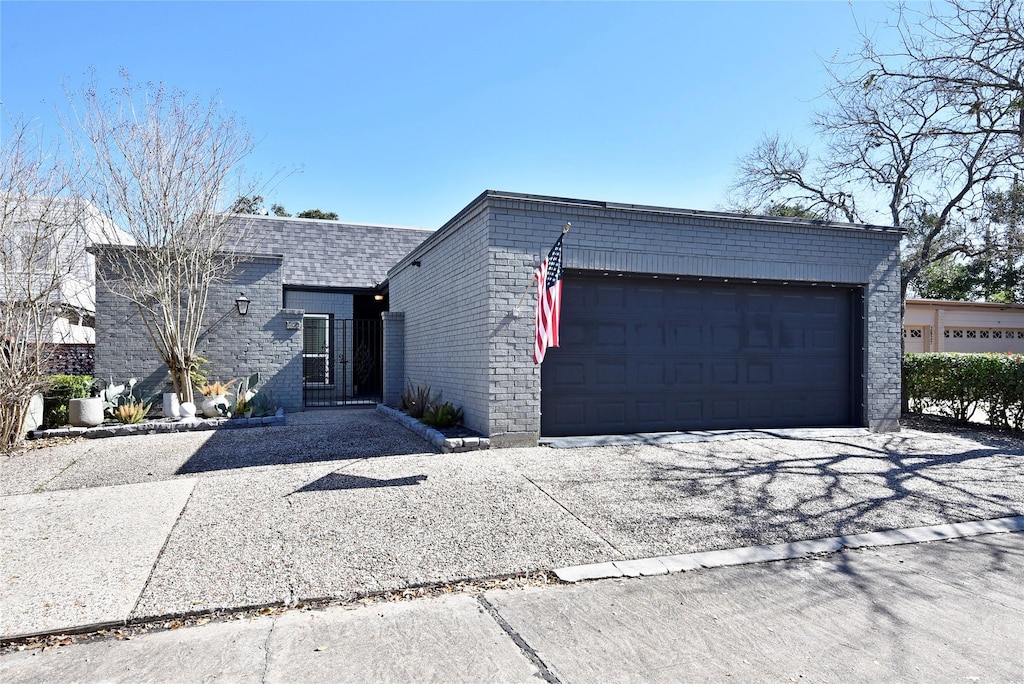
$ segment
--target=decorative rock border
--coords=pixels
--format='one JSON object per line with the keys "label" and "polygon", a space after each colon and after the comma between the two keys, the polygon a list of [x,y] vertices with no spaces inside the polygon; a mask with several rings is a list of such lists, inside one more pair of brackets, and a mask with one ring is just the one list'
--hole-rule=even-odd
{"label": "decorative rock border", "polygon": [[483,437],[468,437],[450,438],[446,437],[439,431],[419,421],[400,411],[383,404],[377,404],[377,411],[390,418],[416,434],[444,453],[463,452],[490,448],[490,439]]}
{"label": "decorative rock border", "polygon": [[38,439],[68,437],[102,438],[134,435],[159,434],[207,430],[251,428],[269,426],[280,426],[286,424],[284,409],[280,407],[274,416],[233,419],[225,418],[196,418],[169,420],[163,419],[135,424],[106,424],[91,428],[79,427],[65,427],[43,430],[34,430],[28,433],[28,439]]}

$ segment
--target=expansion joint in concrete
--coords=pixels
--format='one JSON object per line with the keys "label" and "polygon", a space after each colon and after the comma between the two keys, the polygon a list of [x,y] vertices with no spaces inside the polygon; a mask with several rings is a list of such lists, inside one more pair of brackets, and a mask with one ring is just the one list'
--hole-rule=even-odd
{"label": "expansion joint in concrete", "polygon": [[496,607],[487,600],[483,595],[479,595],[477,599],[482,608],[491,616],[502,630],[516,645],[538,670],[538,676],[550,684],[560,684],[558,677],[554,674],[532,646],[501,616]]}
{"label": "expansion joint in concrete", "polygon": [[623,552],[619,549],[608,539],[589,526],[578,516],[559,501],[533,480],[527,476],[523,475],[524,479],[537,488],[540,492],[546,496],[555,504],[584,527],[600,539],[617,553],[621,556],[624,556]]}
{"label": "expansion joint in concrete", "polygon": [[127,616],[127,621],[131,621],[137,613],[139,606],[149,587],[158,566],[176,529],[180,523],[193,496],[199,480],[193,480],[192,487],[184,504],[178,514],[153,562],[153,564],[132,609]]}

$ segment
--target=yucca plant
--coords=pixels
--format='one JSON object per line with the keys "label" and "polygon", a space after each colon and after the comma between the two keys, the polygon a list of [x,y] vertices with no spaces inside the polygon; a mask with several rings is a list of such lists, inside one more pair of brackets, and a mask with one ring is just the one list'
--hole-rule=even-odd
{"label": "yucca plant", "polygon": [[438,401],[439,397],[431,396],[431,390],[430,386],[413,386],[411,381],[402,393],[400,401],[400,409],[404,411],[410,416],[416,419],[421,419],[424,415],[425,411],[430,408]]}

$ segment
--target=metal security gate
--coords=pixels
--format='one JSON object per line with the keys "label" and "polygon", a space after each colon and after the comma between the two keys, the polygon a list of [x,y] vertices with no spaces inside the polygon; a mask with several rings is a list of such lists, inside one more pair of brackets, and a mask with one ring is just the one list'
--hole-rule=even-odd
{"label": "metal security gate", "polygon": [[305,314],[303,321],[303,344],[302,365],[304,406],[309,407],[328,407],[363,404],[372,405],[382,402],[382,322],[378,320],[337,319],[328,314]]}

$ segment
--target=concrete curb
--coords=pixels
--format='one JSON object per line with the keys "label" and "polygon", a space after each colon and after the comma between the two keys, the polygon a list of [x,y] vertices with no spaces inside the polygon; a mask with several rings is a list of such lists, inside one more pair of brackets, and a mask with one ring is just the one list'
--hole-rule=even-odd
{"label": "concrete curb", "polygon": [[885,531],[788,543],[684,554],[634,560],[616,561],[555,569],[551,571],[562,581],[572,583],[588,580],[659,575],[703,569],[794,559],[843,550],[920,543],[1006,532],[1024,531],[1024,515],[1012,517]]}
{"label": "concrete curb", "polygon": [[419,421],[400,411],[383,404],[377,404],[377,411],[397,422],[423,439],[444,453],[460,452],[489,449],[490,443],[489,438],[479,437],[447,438],[439,431]]}
{"label": "concrete curb", "polygon": [[284,409],[280,407],[274,416],[232,419],[226,418],[196,418],[172,420],[162,419],[135,424],[106,424],[91,428],[79,427],[65,427],[42,430],[35,430],[29,433],[28,439],[41,439],[67,437],[101,438],[137,435],[174,433],[207,430],[251,428],[286,425]]}

